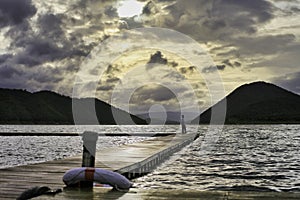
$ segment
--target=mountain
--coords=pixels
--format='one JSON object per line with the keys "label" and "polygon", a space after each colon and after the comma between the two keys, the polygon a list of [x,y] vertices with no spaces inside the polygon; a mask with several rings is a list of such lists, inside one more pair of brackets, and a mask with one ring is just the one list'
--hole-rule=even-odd
{"label": "mountain", "polygon": [[[300,123],[300,96],[277,86],[269,83],[261,82],[253,82],[255,83],[246,84],[239,87],[226,97],[227,105],[226,117],[225,124],[259,124],[296,123]],[[192,121],[193,124],[199,124],[199,118],[200,116],[200,124],[208,124],[210,121],[212,108],[217,110],[221,108],[221,105],[225,103],[224,99],[212,107],[208,109]]]}
{"label": "mountain", "polygon": [[[0,124],[74,124],[72,108],[72,99],[69,97],[60,95],[56,93],[48,91],[44,91],[32,93],[23,90],[9,89],[0,89]],[[130,114],[97,99],[91,98],[85,98],[83,99],[74,99],[74,103],[80,108],[76,110],[79,119],[76,122],[80,124],[97,124],[99,120],[99,124],[130,124],[126,117]],[[130,115],[131,119],[137,124],[146,124],[145,120],[143,120],[133,115]],[[87,105],[94,102],[96,106],[91,109],[87,109]],[[97,117],[92,118],[94,109],[96,112]],[[119,120],[115,121],[116,115]]]}

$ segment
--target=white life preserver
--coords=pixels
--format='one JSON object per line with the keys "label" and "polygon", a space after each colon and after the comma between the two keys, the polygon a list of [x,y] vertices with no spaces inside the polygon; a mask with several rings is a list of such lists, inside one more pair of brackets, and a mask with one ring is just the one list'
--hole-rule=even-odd
{"label": "white life preserver", "polygon": [[80,168],[76,168],[69,170],[64,174],[63,178],[63,182],[68,186],[74,185],[81,181],[90,181],[99,183],[104,184],[108,184],[113,187],[119,189],[129,189],[133,184],[127,178],[122,175],[118,173],[103,169],[97,168],[90,168],[82,167]]}

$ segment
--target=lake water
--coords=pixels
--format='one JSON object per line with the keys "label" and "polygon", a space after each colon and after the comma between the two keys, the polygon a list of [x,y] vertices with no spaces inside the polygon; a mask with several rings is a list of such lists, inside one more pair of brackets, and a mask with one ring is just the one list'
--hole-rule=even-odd
{"label": "lake water", "polygon": [[210,150],[203,153],[201,147],[204,135],[187,147],[172,156],[169,160],[147,176],[139,178],[135,181],[138,187],[147,188],[179,189],[208,190],[240,190],[263,191],[295,191],[300,192],[300,125],[276,125],[268,126],[254,125],[250,126],[225,126],[218,140]]}
{"label": "lake water", "polygon": [[[188,126],[188,132],[199,132],[201,137],[191,144],[175,154],[168,160],[151,173],[143,177],[133,180],[135,185],[140,188],[149,189],[157,188],[161,189],[204,190],[243,190],[266,191],[285,191],[300,192],[300,125],[243,125],[241,126],[224,126],[221,133],[215,134],[208,148],[203,148],[203,144],[209,131],[213,133],[214,129],[210,130],[208,126]],[[47,137],[43,136],[22,137],[18,136],[0,136],[0,168],[61,158],[80,153],[82,149],[82,144],[81,137],[71,136],[60,137],[56,136]],[[179,132],[178,126],[124,126],[120,127],[116,126],[83,126],[79,127],[69,126],[0,126],[1,132],[46,132],[50,131],[55,132],[76,132],[80,133],[84,130],[93,130],[101,132],[162,132],[166,131],[171,132]],[[100,137],[98,141],[97,148],[105,148],[128,143],[137,142],[146,139],[145,137],[134,137]]]}

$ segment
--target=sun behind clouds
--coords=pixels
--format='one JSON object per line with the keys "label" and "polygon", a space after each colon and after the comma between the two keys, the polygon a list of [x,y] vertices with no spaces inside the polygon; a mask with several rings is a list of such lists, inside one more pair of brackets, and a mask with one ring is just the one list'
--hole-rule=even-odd
{"label": "sun behind clouds", "polygon": [[139,2],[135,0],[125,0],[120,2],[117,10],[119,17],[123,18],[127,17],[131,17],[139,15],[142,13],[144,5],[144,3]]}

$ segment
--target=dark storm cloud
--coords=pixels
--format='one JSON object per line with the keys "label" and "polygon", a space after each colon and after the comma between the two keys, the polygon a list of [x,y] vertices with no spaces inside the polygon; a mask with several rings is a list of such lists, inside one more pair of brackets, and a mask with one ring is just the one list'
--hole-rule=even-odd
{"label": "dark storm cloud", "polygon": [[157,7],[153,1],[149,1],[143,8],[142,13],[146,15],[149,15],[154,14],[160,11],[158,9]]}
{"label": "dark storm cloud", "polygon": [[0,75],[1,79],[10,79],[14,76],[17,75],[21,75],[22,73],[23,72],[19,71],[14,67],[9,65],[3,64],[4,65],[0,65]]}
{"label": "dark storm cloud", "polygon": [[230,67],[240,67],[241,65],[241,63],[237,61],[233,61],[235,62],[228,60],[230,59],[227,59],[222,62],[222,63]]}
{"label": "dark storm cloud", "polygon": [[149,86],[145,86],[140,88],[135,91],[131,98],[130,102],[133,103],[139,103],[144,102],[153,103],[157,102],[168,101],[174,99],[176,99],[176,95],[169,89],[163,86],[159,85],[153,85]]}
{"label": "dark storm cloud", "polygon": [[190,73],[190,74],[196,71],[197,69],[197,67],[195,66],[191,66],[187,67],[184,67],[180,68],[180,72],[183,74],[185,74]]}
{"label": "dark storm cloud", "polygon": [[118,77],[110,77],[112,78],[108,78],[106,81],[106,83],[117,83],[121,81]]}
{"label": "dark storm cloud", "polygon": [[[150,55],[150,58],[147,63],[146,68],[148,70],[158,65],[166,65],[170,66],[174,68],[178,67],[180,65],[175,61],[170,61],[165,57],[164,56],[160,51],[156,51],[155,53]],[[178,77],[177,75],[176,77]]]}
{"label": "dark storm cloud", "polygon": [[38,19],[38,24],[40,28],[40,34],[42,35],[46,35],[54,40],[64,39],[66,38],[61,38],[65,35],[62,27],[63,25],[61,17],[63,16],[59,15],[55,15],[50,13],[48,14],[40,15]]}
{"label": "dark storm cloud", "polygon": [[295,73],[289,74],[283,76],[277,77],[272,80],[273,83],[294,92],[299,94],[300,96],[300,72]]}
{"label": "dark storm cloud", "polygon": [[297,13],[300,12],[300,8],[296,7],[292,7],[291,10],[292,11]]}
{"label": "dark storm cloud", "polygon": [[241,33],[255,33],[258,25],[270,21],[273,17],[272,12],[273,14],[274,8],[270,2],[263,0],[244,1],[234,0],[214,0],[210,1],[202,0],[179,0],[164,9],[169,12],[169,15],[161,16],[160,20],[152,19],[154,20],[148,22],[153,25],[158,22],[163,23],[164,27],[174,28],[193,37],[194,39],[202,41],[208,41],[218,39],[224,40],[234,35]]}
{"label": "dark storm cloud", "polygon": [[157,52],[153,54],[150,56],[150,61],[149,59],[148,64],[164,64],[164,65],[168,63],[168,61],[165,57],[164,59],[163,56],[161,52],[159,51],[157,51]]}
{"label": "dark storm cloud", "polygon": [[261,0],[242,1],[238,0],[223,0],[219,1],[214,1],[212,8],[211,13],[210,13],[212,17],[207,19],[202,25],[207,25],[208,28],[213,31],[230,28],[235,30],[248,33],[252,33],[256,32],[256,26],[261,23],[264,23],[268,21],[273,18],[272,11],[273,13],[273,7],[271,3],[267,1]]}
{"label": "dark storm cloud", "polygon": [[52,83],[56,83],[62,80],[63,80],[64,77],[63,76],[62,69],[55,67],[48,66],[44,66],[34,69],[33,69],[32,73],[30,73],[27,75],[29,80],[30,79],[33,80],[39,83],[43,83],[45,84]]}
{"label": "dark storm cloud", "polygon": [[[160,51],[156,51],[155,53],[150,55],[150,58],[147,63],[146,68],[148,70],[158,65],[167,65],[168,63],[168,59],[164,57],[162,53]],[[176,62],[169,63],[171,64],[171,66],[176,67]],[[178,63],[177,64],[178,66]]]}
{"label": "dark storm cloud", "polygon": [[227,59],[222,62],[222,63],[230,67],[231,67],[235,66],[229,61],[231,60]]}
{"label": "dark storm cloud", "polygon": [[280,52],[275,56],[277,57],[270,58],[266,58],[262,60],[251,65],[251,67],[265,67],[281,69],[285,68],[287,70],[298,69],[299,67],[300,59],[299,54],[300,56],[300,44],[299,42],[295,42],[293,43],[292,43],[283,47],[282,48]]}
{"label": "dark storm cloud", "polygon": [[98,90],[105,91],[109,91],[113,89],[115,87],[112,85],[100,85],[102,86],[98,86],[97,89]]}
{"label": "dark storm cloud", "polygon": [[[1,72],[3,76],[10,76],[16,79],[15,83],[7,79],[1,83],[7,86],[10,84],[18,85],[17,81],[26,88],[30,90],[34,88],[38,88],[39,84],[41,88],[46,87],[48,81],[50,85],[46,88],[53,87],[60,87],[60,84],[70,83],[67,79],[72,79],[79,67],[82,60],[86,57],[93,47],[97,45],[106,35],[99,34],[107,27],[112,28],[119,26],[118,21],[114,22],[117,16],[116,10],[113,5],[117,2],[107,1],[77,0],[65,2],[63,8],[66,8],[65,12],[56,13],[52,11],[52,7],[56,5],[48,2],[40,2],[35,5],[38,6],[43,5],[43,9],[48,9],[48,12],[38,12],[32,4],[30,0],[4,0],[0,2],[0,26],[10,26],[8,30],[4,33],[5,37],[9,37],[11,41],[9,48],[10,52],[15,51],[12,55],[7,54],[0,57]],[[35,20],[29,22],[29,18],[37,12]],[[91,34],[95,40],[86,41],[86,38],[90,38]],[[53,70],[54,66],[59,67],[59,70]],[[54,80],[55,84],[52,84]]]}
{"label": "dark storm cloud", "polygon": [[52,90],[56,88],[58,83],[64,79],[64,74],[63,69],[49,66],[42,66],[34,68],[26,68],[22,66],[2,64],[0,67],[0,77],[2,81],[0,83],[0,87],[9,88],[28,88],[28,90],[33,91],[41,88],[46,89]]}
{"label": "dark storm cloud", "polygon": [[234,63],[235,68],[236,67],[241,67],[242,64],[240,62],[236,61]]}
{"label": "dark storm cloud", "polygon": [[11,26],[19,24],[21,24],[25,19],[30,17],[34,15],[37,11],[31,0],[1,0],[0,3],[0,28],[6,26]]}
{"label": "dark storm cloud", "polygon": [[121,68],[126,66],[112,65],[111,64],[109,65],[108,66],[105,73],[110,74],[112,74],[116,72],[120,72],[120,68],[119,70],[120,66]]}
{"label": "dark storm cloud", "polygon": [[46,62],[52,62],[61,60],[65,58],[73,57],[77,55],[86,55],[83,53],[81,53],[76,50],[74,52],[72,49],[68,49],[68,46],[65,46],[59,47],[58,44],[50,40],[41,38],[42,37],[37,36],[36,38],[27,38],[24,45],[23,43],[22,45],[24,49],[24,50],[15,56],[14,58],[17,64],[22,64],[27,66],[30,67],[36,66],[42,64]]}
{"label": "dark storm cloud", "polygon": [[[112,6],[112,2],[108,1],[93,1],[90,0],[86,1],[74,1],[74,2],[65,13],[60,14],[56,14],[49,12],[45,14],[41,13],[38,15],[36,27],[38,29],[33,31],[34,28],[23,25],[23,27],[14,27],[6,34],[13,39],[13,43],[11,44],[11,48],[20,47],[26,49],[21,54],[32,53],[36,56],[44,56],[46,62],[69,57],[86,56],[95,44],[91,43],[87,44],[83,41],[83,37],[87,37],[95,32],[103,30],[105,26],[110,20],[107,19],[116,17],[116,10]],[[73,28],[79,26],[83,28]],[[107,20],[100,20],[104,18]],[[43,62],[41,58],[41,62]]]}
{"label": "dark storm cloud", "polygon": [[203,68],[202,71],[204,73],[212,73],[218,71],[218,70],[223,71],[225,69],[226,65],[217,65],[215,66],[211,66]]}
{"label": "dark storm cloud", "polygon": [[240,54],[245,54],[249,57],[249,54],[272,54],[277,53],[283,51],[288,47],[294,42],[296,37],[292,34],[285,34],[283,35],[268,35],[257,37],[242,37],[235,39],[235,43],[237,47],[238,45]]}
{"label": "dark storm cloud", "polygon": [[13,57],[13,55],[11,54],[4,54],[0,55],[0,65],[5,62],[9,59]]}
{"label": "dark storm cloud", "polygon": [[197,67],[195,66],[189,66],[188,69],[188,71],[192,73],[193,72],[197,70]]}
{"label": "dark storm cloud", "polygon": [[20,48],[23,49],[16,54],[12,60],[16,64],[20,64],[24,65],[28,67],[38,66],[44,63],[58,61],[60,61],[66,58],[71,58],[79,56],[86,56],[88,52],[86,52],[82,49],[82,45],[68,39],[65,32],[63,28],[62,15],[45,14],[43,15],[39,15],[37,22],[38,29],[35,31],[26,23],[13,27],[8,31],[7,36],[10,36],[13,40],[9,47],[12,49]]}
{"label": "dark storm cloud", "polygon": [[113,18],[114,17],[118,17],[117,10],[115,7],[111,6],[106,6],[104,12],[106,16]]}

